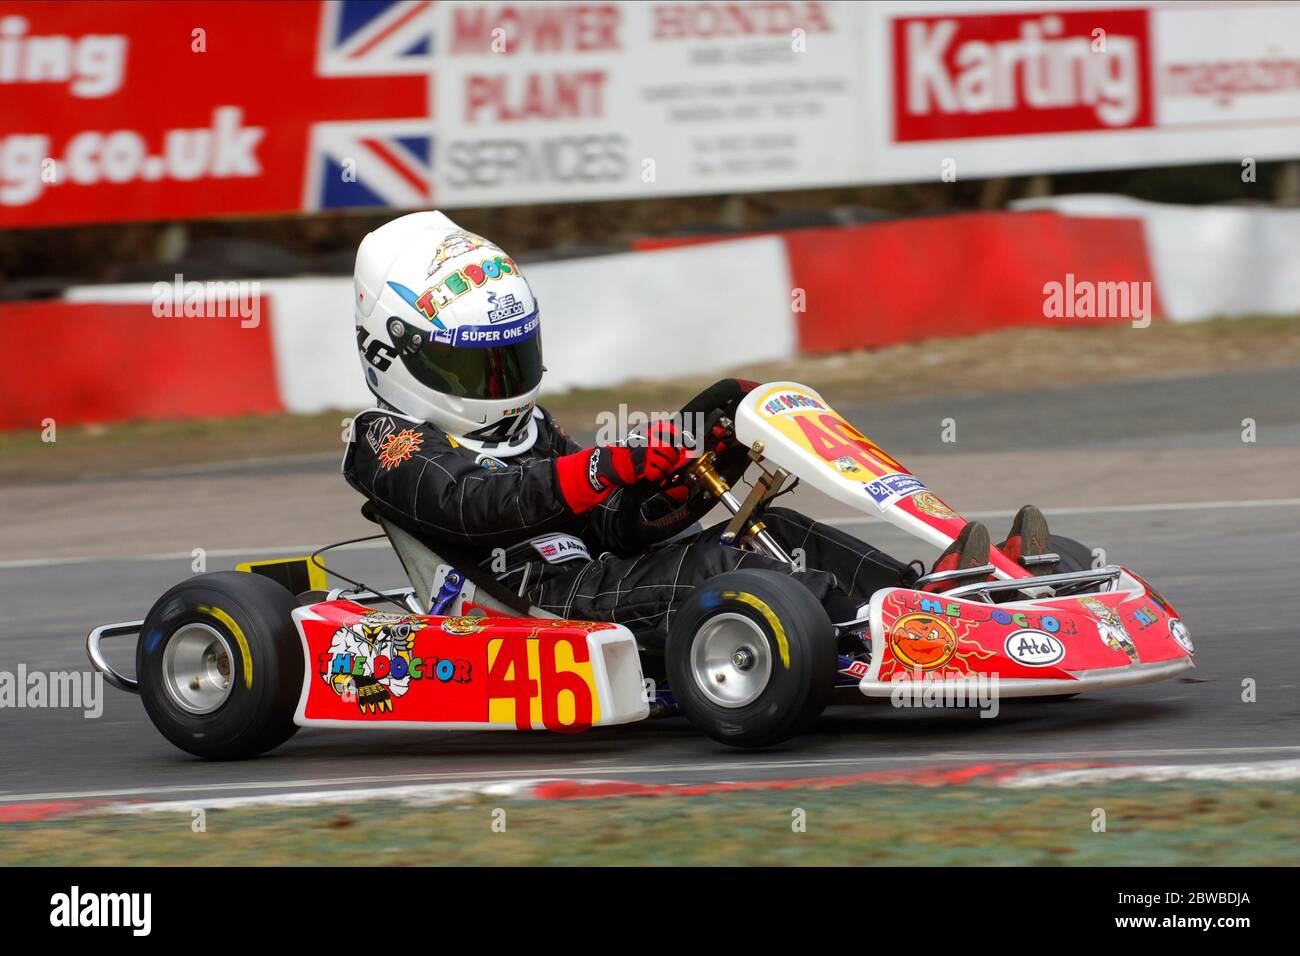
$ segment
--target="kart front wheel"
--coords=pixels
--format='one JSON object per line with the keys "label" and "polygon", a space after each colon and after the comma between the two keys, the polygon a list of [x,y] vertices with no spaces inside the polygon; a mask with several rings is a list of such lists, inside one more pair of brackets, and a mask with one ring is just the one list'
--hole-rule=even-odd
{"label": "kart front wheel", "polygon": [[836,676],[836,657],[833,628],[825,610],[807,589],[787,575],[765,570],[739,570],[718,575],[696,588],[674,617],[667,643],[666,658],[670,686],[683,713],[697,730],[718,741],[737,747],[766,747],[801,733],[820,715],[830,698]]}
{"label": "kart front wheel", "polygon": [[303,677],[303,655],[290,614],[298,604],[290,591],[268,578],[246,572],[224,571],[198,575],[172,588],[157,601],[144,621],[137,649],[137,677],[140,694],[149,717],[161,733],[178,748],[207,759],[240,759],[254,756],[281,744],[297,730],[293,717]]}
{"label": "kart front wheel", "polygon": [[1080,571],[1090,570],[1093,566],[1094,558],[1092,550],[1078,541],[1062,536],[1053,534],[1050,539],[1052,551],[1060,555],[1061,559],[1056,568],[1057,572]]}

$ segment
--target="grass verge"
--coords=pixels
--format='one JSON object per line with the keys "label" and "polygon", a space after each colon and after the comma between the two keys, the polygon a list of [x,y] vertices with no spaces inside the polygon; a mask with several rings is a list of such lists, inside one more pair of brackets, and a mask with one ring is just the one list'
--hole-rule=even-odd
{"label": "grass verge", "polygon": [[[81,865],[854,865],[1296,865],[1296,820],[1300,818],[1300,785],[1181,783],[1131,783],[1063,789],[1011,790],[972,785],[938,788],[864,786],[709,795],[550,801],[484,798],[423,808],[376,802],[342,808],[217,810],[206,813],[205,832],[194,832],[191,814],[163,814],[72,817],[55,822],[0,825],[0,864]],[[1093,832],[1097,809],[1105,811],[1106,832]],[[796,809],[804,811],[805,832],[794,832]],[[503,812],[505,831],[493,831]]]}

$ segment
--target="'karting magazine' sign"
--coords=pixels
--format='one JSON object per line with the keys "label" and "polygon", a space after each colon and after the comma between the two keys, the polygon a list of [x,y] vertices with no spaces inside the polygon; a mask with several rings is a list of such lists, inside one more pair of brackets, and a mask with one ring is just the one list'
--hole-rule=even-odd
{"label": "'karting magazine' sign", "polygon": [[872,6],[863,60],[870,97],[864,108],[871,175],[875,181],[909,181],[930,177],[955,178],[1204,162],[1282,159],[1300,156],[1300,6],[1286,1],[1260,4],[957,3],[899,2]]}

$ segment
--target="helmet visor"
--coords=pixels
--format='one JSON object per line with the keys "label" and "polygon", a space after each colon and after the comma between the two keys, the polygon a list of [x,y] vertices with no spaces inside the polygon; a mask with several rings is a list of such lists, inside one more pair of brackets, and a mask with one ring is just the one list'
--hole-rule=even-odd
{"label": "helmet visor", "polygon": [[540,383],[543,372],[538,313],[534,312],[519,321],[497,325],[467,326],[438,332],[417,347],[398,348],[401,359],[412,376],[423,385],[440,393],[462,398],[491,400],[511,398],[529,392]]}

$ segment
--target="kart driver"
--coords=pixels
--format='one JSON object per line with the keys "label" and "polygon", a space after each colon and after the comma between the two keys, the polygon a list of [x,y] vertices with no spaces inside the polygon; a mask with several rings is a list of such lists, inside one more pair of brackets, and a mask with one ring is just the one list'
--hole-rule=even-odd
{"label": "kart driver", "polygon": [[[735,568],[766,568],[788,574],[822,603],[833,621],[852,621],[875,590],[914,582],[923,568],[902,563],[864,542],[789,509],[770,507],[763,521],[787,552],[803,551],[805,570],[720,542],[722,526],[686,533],[715,503],[673,480],[689,458],[683,437],[670,420],[653,423],[641,440],[581,449],[536,402],[543,373],[538,303],[516,262],[490,241],[461,229],[439,211],[401,216],[366,236],[356,256],[354,302],[358,346],[367,383],[380,405],[357,415],[343,465],[345,477],[384,517],[429,542],[434,551],[455,548],[531,604],[565,618],[613,621],[628,626],[645,646],[663,648],[675,609],[699,583]],[[712,385],[685,407],[679,422],[734,417],[737,405],[755,383],[730,378]],[[990,544],[985,526],[971,522],[935,565],[938,571],[986,565]],[[1011,559],[1046,550],[1047,528],[1032,506],[1022,509],[1001,548]],[[703,446],[717,452],[719,473],[732,484],[748,464],[747,451],[713,426]]]}

